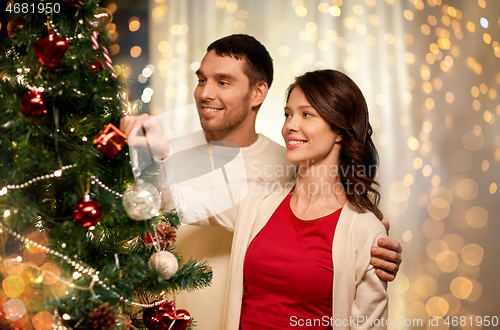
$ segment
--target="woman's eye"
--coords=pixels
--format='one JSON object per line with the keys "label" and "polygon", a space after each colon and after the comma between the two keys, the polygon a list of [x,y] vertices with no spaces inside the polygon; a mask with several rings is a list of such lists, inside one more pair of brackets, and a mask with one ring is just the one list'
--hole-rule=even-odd
{"label": "woman's eye", "polygon": [[304,117],[311,117],[314,116],[310,113],[304,113]]}
{"label": "woman's eye", "polygon": [[284,113],[285,118],[289,118],[290,116],[290,114],[286,113]]}

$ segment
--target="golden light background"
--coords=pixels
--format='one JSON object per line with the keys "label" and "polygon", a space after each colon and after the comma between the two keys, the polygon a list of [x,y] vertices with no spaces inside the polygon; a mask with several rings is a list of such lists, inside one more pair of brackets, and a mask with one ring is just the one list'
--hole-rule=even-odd
{"label": "golden light background", "polygon": [[[149,64],[139,69],[135,84],[145,84],[141,97],[155,115],[166,112],[170,119],[168,138],[178,137],[200,129],[192,95],[197,82],[195,75],[209,43],[221,37],[235,33],[246,33],[254,36],[266,46],[274,60],[275,74],[273,84],[257,118],[257,130],[282,144],[280,131],[283,120],[284,92],[295,76],[312,69],[331,68],[343,71],[356,81],[367,99],[375,140],[380,156],[379,180],[382,194],[382,211],[391,224],[391,236],[402,243],[404,260],[396,281],[389,285],[391,329],[482,329],[487,316],[500,318],[500,288],[497,278],[500,271],[499,175],[500,151],[500,0],[240,0],[149,0],[149,20],[145,22],[134,16],[128,20],[128,29],[132,32],[149,29],[149,48],[146,53],[143,45],[126,46],[118,36],[114,22],[107,27],[116,43],[110,49],[111,54],[126,54],[139,59],[149,56]],[[76,271],[71,278],[64,278],[57,266],[46,259],[47,236],[34,233],[27,237],[41,245],[29,244],[23,255],[10,255],[0,263],[3,278],[0,302],[3,306],[1,323],[6,315],[16,326],[37,329],[50,329],[54,319],[45,309],[46,299],[65,298],[75,289],[70,283],[82,275]],[[132,74],[129,66],[114,63],[122,79]],[[121,4],[117,1],[107,6],[113,13]],[[439,326],[429,322],[430,317],[439,317]],[[5,211],[3,217],[10,217],[10,211]]]}

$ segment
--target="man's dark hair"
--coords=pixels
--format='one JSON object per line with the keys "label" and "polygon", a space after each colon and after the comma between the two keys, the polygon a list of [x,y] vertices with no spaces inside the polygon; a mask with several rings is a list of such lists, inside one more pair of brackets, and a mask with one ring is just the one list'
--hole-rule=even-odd
{"label": "man's dark hair", "polygon": [[271,86],[273,78],[273,66],[272,59],[267,50],[262,44],[253,37],[245,34],[234,34],[217,40],[208,46],[207,53],[214,49],[218,56],[230,56],[239,60],[241,59],[245,59],[247,64],[245,68],[245,73],[249,79],[250,87],[261,81],[267,82],[268,88]]}

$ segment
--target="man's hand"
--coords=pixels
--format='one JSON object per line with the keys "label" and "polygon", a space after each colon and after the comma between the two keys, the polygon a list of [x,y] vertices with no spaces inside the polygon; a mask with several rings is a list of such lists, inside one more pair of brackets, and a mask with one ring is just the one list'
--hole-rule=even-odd
{"label": "man's hand", "polygon": [[[379,246],[373,246],[371,249],[372,257],[370,262],[376,269],[377,276],[383,280],[390,282],[394,280],[399,269],[399,266],[402,261],[401,252],[402,254],[402,248],[398,241],[387,238],[380,238],[377,242]],[[389,223],[385,218],[382,222],[386,228],[388,234],[390,228]]]}
{"label": "man's hand", "polygon": [[168,142],[163,133],[163,131],[156,118],[146,114],[142,114],[138,116],[134,116],[122,117],[120,121],[120,130],[128,136],[128,143],[130,147],[143,147],[150,155],[159,160],[166,158],[169,155],[170,149]]}

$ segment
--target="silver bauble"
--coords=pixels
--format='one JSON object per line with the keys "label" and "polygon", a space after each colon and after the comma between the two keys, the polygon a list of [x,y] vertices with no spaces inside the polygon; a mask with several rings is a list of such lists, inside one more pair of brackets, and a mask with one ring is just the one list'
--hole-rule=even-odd
{"label": "silver bauble", "polygon": [[179,267],[177,258],[171,253],[167,251],[160,251],[153,254],[150,259],[147,266],[151,269],[157,269],[162,275],[165,280],[169,280],[178,270],[178,266]]}
{"label": "silver bauble", "polygon": [[143,180],[139,180],[130,186],[123,195],[122,202],[125,210],[130,218],[137,220],[147,220],[157,215],[161,207],[161,199],[159,191],[153,184],[145,182]]}

